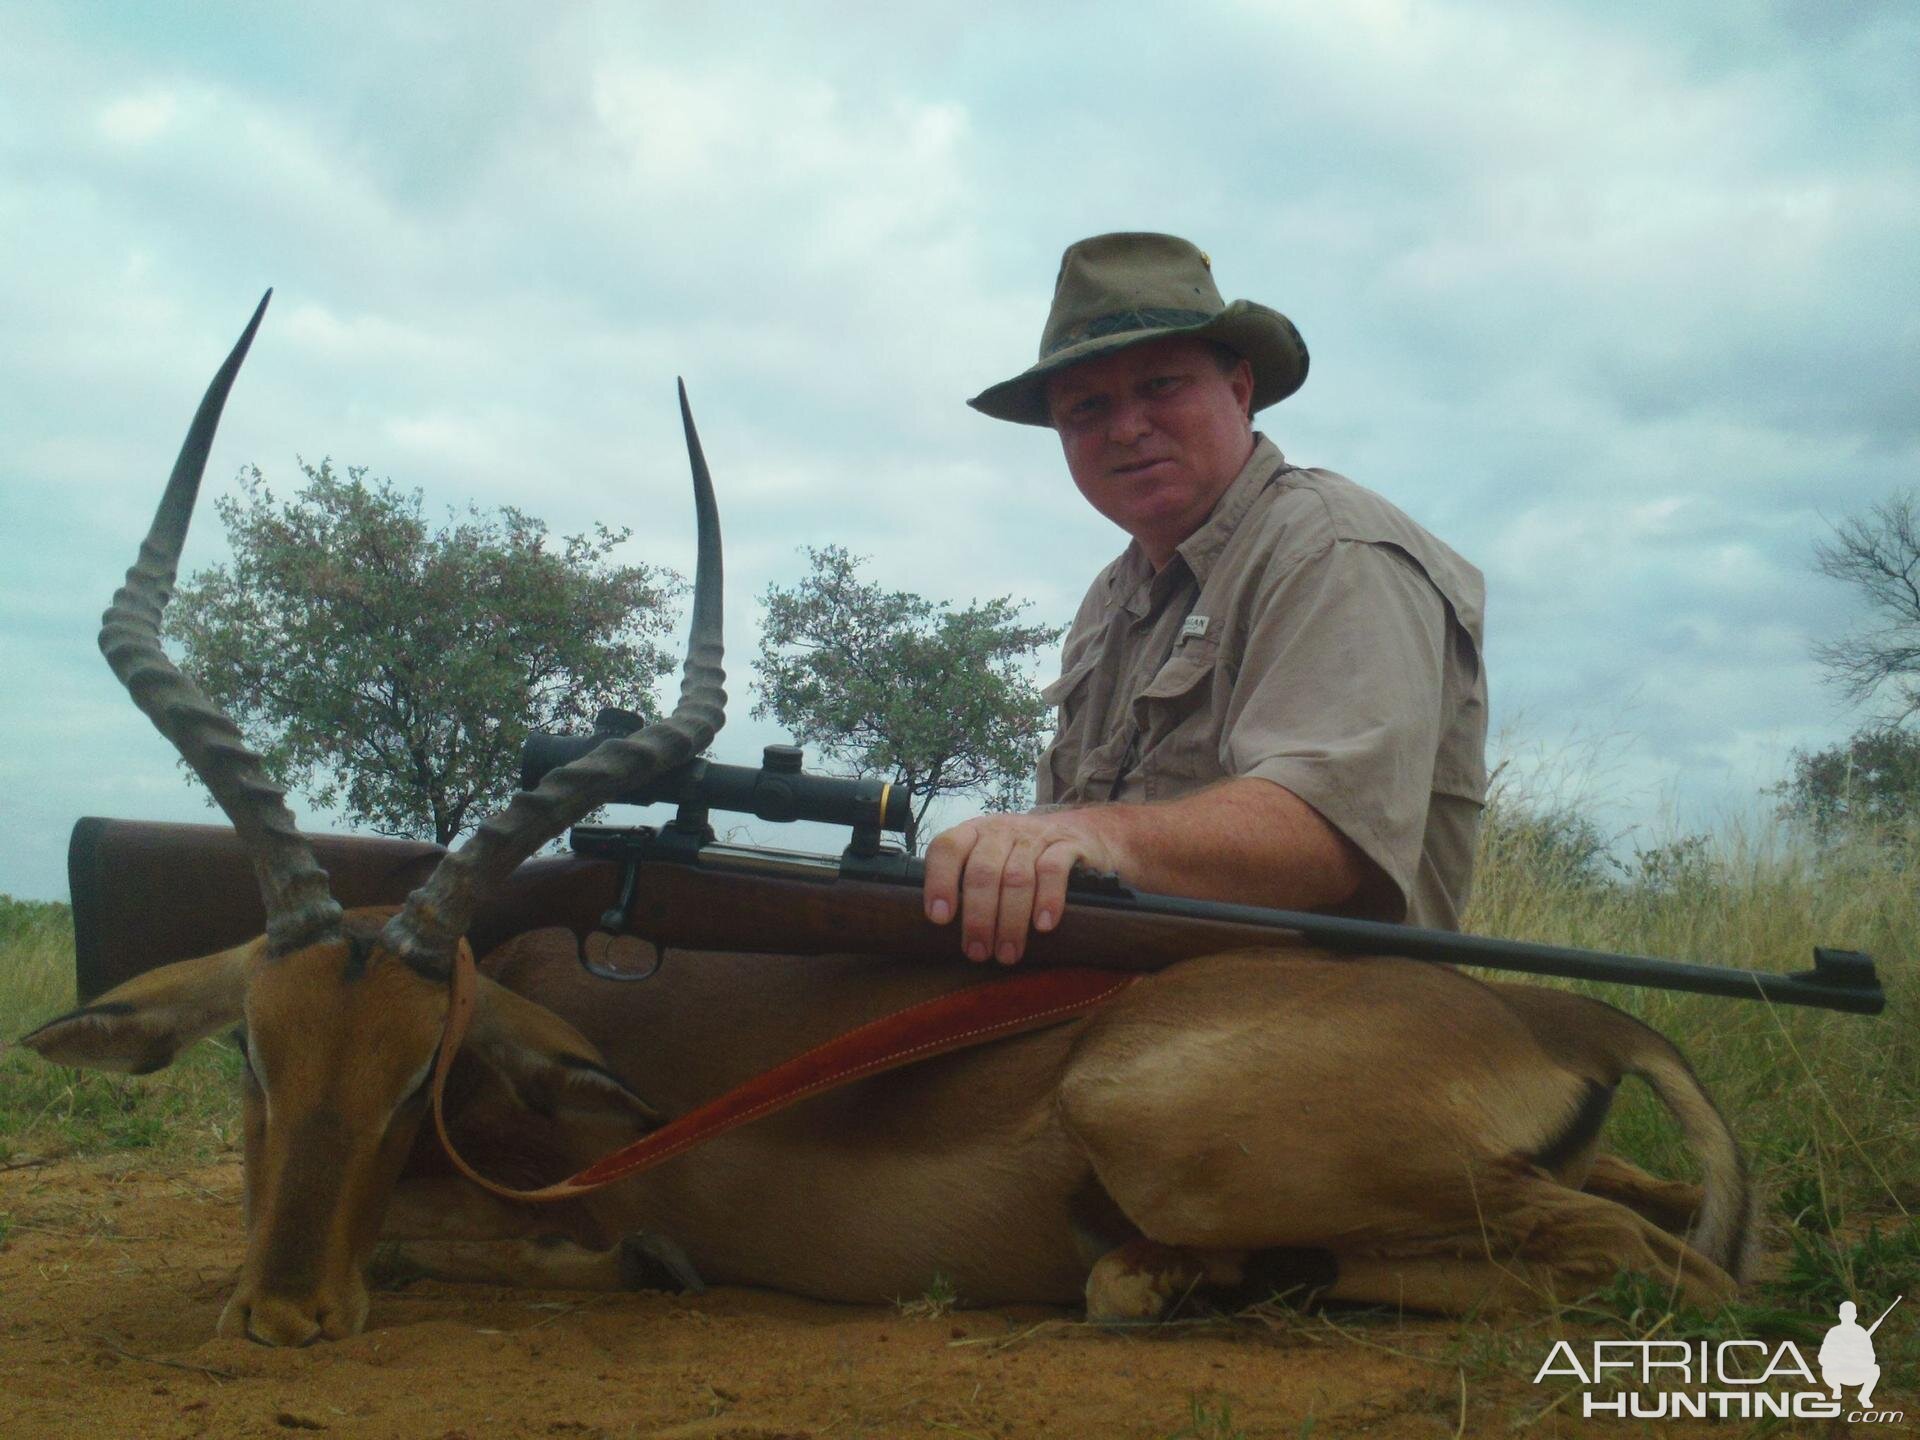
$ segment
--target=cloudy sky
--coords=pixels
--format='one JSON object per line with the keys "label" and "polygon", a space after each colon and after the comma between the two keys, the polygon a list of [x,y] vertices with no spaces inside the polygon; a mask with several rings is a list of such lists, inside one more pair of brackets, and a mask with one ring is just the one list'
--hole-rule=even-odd
{"label": "cloudy sky", "polygon": [[[1078,500],[1049,434],[981,419],[962,399],[1028,363],[1064,244],[1104,229],[1169,229],[1209,249],[1223,290],[1286,310],[1314,353],[1308,386],[1262,420],[1293,460],[1338,469],[1391,497],[1486,570],[1494,719],[1523,757],[1566,753],[1618,828],[1710,824],[1782,776],[1791,747],[1826,744],[1854,728],[1807,653],[1857,618],[1850,596],[1808,566],[1829,521],[1915,483],[1920,444],[1920,9],[1908,3],[1398,3],[1394,0],[1082,5],[89,5],[13,0],[0,17],[0,893],[63,896],[65,831],[79,814],[208,818],[93,648],[99,613],[135,550],[194,402],[264,287],[277,298],[226,415],[186,568],[225,558],[210,503],[250,461],[290,488],[297,456],[367,466],[446,505],[517,503],[567,533],[599,520],[634,526],[631,557],[690,569],[691,527],[671,381],[687,376],[726,516],[735,693],[744,693],[762,589],[799,578],[801,544],[846,543],[888,584],[958,601],[1011,592],[1061,622],[1122,538]],[[718,753],[743,761],[774,737],[739,707]]]}

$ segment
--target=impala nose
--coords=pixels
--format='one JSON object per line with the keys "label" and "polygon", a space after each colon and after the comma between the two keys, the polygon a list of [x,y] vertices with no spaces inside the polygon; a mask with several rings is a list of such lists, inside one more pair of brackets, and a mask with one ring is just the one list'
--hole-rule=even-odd
{"label": "impala nose", "polygon": [[296,1347],[314,1344],[323,1338],[324,1329],[320,1318],[298,1304],[277,1297],[259,1297],[247,1303],[237,1298],[229,1304],[219,1328],[222,1334],[241,1335],[256,1343],[278,1347]]}

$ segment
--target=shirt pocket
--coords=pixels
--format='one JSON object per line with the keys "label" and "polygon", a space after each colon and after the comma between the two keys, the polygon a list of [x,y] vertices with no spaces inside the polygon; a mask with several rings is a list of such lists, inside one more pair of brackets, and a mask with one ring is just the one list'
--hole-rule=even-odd
{"label": "shirt pocket", "polygon": [[1040,691],[1042,701],[1057,710],[1055,734],[1040,761],[1043,777],[1051,777],[1050,790],[1043,785],[1042,794],[1054,805],[1082,802],[1087,781],[1082,773],[1088,752],[1100,737],[1088,733],[1093,720],[1086,704],[1092,675],[1100,659],[1097,652],[1070,668]]}
{"label": "shirt pocket", "polygon": [[1081,687],[1093,671],[1100,657],[1096,654],[1084,659],[1041,690],[1040,698],[1048,705],[1064,711],[1074,691]]}
{"label": "shirt pocket", "polygon": [[1184,641],[1133,703],[1133,719],[1139,739],[1139,762],[1149,789],[1148,799],[1170,798],[1222,777],[1219,740],[1220,721],[1215,700],[1216,676],[1220,660],[1217,641],[1196,639]]}

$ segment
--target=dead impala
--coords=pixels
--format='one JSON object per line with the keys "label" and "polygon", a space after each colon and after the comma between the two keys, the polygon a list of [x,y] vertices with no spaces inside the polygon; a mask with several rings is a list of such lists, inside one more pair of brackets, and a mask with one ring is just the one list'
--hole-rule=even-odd
{"label": "dead impala", "polygon": [[[1084,1301],[1093,1318],[1156,1318],[1188,1291],[1261,1298],[1280,1288],[1442,1312],[1536,1305],[1588,1291],[1623,1268],[1650,1273],[1699,1303],[1732,1295],[1747,1249],[1749,1195],[1734,1139],[1681,1055],[1658,1034],[1603,1003],[1403,960],[1247,950],[1186,961],[1137,981],[1097,1013],[853,1083],[718,1138],[659,1169],[556,1207],[505,1202],[451,1173],[424,1113],[455,960],[477,895],[606,798],[701,752],[723,722],[719,533],[704,464],[688,421],[701,534],[692,633],[681,696],[672,716],[555,771],[483,825],[398,912],[342,912],[276,789],[234,726],[162,653],[158,631],[221,407],[262,314],[258,311],[201,403],[140,556],[105,617],[101,647],[135,700],[206,782],[248,846],[269,913],[266,935],[240,948],[148,971],[21,1042],[55,1063],[146,1073],[203,1037],[236,1028],[244,1048],[246,1255],[219,1331],[282,1346],[356,1334],[368,1316],[365,1270],[384,1236],[394,1260],[441,1277],[608,1289],[659,1280],[668,1236],[707,1281],[763,1285],[827,1299],[876,1302],[919,1292],[940,1272],[969,1303]],[[486,960],[471,1032],[447,1083],[451,1135],[482,1171],[513,1184],[552,1180],[791,1054],[904,1005],[994,980],[969,967],[914,967],[854,956],[806,962],[755,954],[707,954],[639,986],[610,987],[581,973],[570,933],[523,935]],[[1662,1181],[1598,1150],[1614,1087],[1629,1073],[1643,1078],[1676,1116],[1703,1169],[1703,1187]]]}

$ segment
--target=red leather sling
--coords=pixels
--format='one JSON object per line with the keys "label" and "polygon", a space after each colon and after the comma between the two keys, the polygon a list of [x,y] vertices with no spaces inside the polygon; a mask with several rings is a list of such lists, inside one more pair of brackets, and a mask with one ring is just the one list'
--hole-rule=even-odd
{"label": "red leather sling", "polygon": [[1059,1023],[1102,1006],[1135,980],[1134,974],[1086,968],[1054,968],[1019,971],[993,983],[969,987],[872,1021],[782,1063],[560,1181],[531,1191],[505,1187],[476,1172],[457,1152],[448,1134],[443,1113],[443,1085],[473,1017],[477,985],[472,954],[462,945],[456,955],[450,989],[450,1006],[430,1092],[434,1121],[442,1145],[460,1174],[492,1193],[517,1201],[548,1202],[577,1197],[668,1160],[705,1140],[840,1085],[947,1052]]}

